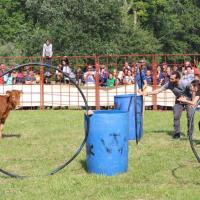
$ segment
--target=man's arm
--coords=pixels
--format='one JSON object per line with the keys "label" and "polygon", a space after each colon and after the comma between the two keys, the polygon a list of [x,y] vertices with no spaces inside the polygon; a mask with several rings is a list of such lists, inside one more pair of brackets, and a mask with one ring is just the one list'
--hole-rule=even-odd
{"label": "man's arm", "polygon": [[145,96],[146,94],[146,96],[151,95],[155,95],[167,89],[165,87],[161,87],[161,88],[154,90],[150,92],[146,92]]}

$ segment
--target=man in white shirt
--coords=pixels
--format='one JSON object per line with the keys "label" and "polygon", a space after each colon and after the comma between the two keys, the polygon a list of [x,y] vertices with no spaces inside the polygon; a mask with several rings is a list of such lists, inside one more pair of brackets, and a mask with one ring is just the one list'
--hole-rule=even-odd
{"label": "man in white shirt", "polygon": [[51,61],[53,53],[52,46],[51,42],[47,39],[45,43],[43,45],[43,49],[42,56],[44,60],[45,58],[46,63],[50,64],[51,66]]}

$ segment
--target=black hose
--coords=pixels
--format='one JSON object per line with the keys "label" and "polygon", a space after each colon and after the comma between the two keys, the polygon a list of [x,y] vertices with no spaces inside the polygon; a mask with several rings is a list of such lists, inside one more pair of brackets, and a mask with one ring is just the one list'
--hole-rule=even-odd
{"label": "black hose", "polygon": [[195,130],[192,129],[194,120],[194,117],[197,110],[197,108],[199,104],[198,102],[194,109],[192,115],[192,116],[190,120],[189,129],[190,130],[193,130],[193,131],[190,132],[189,130],[189,135],[189,137],[188,137],[192,151],[196,158],[199,163],[200,163],[200,157],[197,152],[194,145],[193,138],[193,134],[194,136],[193,132]]}
{"label": "black hose", "polygon": [[[84,146],[86,142],[89,130],[89,116],[87,115],[88,111],[88,104],[86,99],[82,91],[79,86],[78,86],[74,80],[69,77],[69,74],[66,73],[54,66],[48,65],[50,64],[38,63],[29,63],[25,64],[19,65],[11,69],[0,75],[0,77],[1,77],[13,71],[14,70],[16,70],[26,66],[36,66],[40,67],[41,66],[54,68],[55,69],[62,73],[64,76],[68,78],[73,85],[77,88],[81,95],[83,99],[85,104],[86,116],[88,125],[86,126],[88,127],[85,132],[85,136],[81,144],[78,149],[77,149],[72,157],[64,162],[64,163],[60,165],[47,174],[45,175],[49,176],[53,175],[58,172],[62,169],[64,168],[72,162],[80,153]],[[0,167],[0,172],[12,178],[18,178],[20,179],[29,177],[31,176],[23,176],[16,174],[12,172],[8,172],[8,171],[1,168]]]}
{"label": "black hose", "polygon": [[137,106],[136,97],[137,93],[136,89],[137,91],[137,76],[138,66],[136,65],[135,75],[134,79],[135,79],[134,91],[135,95],[134,102],[134,107],[135,121],[135,132],[136,140],[136,144],[138,144],[138,140],[137,129],[137,111],[136,113]]}

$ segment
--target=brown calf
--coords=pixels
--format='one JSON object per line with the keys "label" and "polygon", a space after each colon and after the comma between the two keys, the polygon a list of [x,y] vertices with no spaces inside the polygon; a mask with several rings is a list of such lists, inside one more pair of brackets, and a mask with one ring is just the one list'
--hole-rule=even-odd
{"label": "brown calf", "polygon": [[22,91],[14,90],[10,90],[12,91],[8,91],[7,90],[6,95],[0,95],[0,138],[2,138],[3,127],[7,117],[8,117],[8,115],[11,110],[16,108],[19,107],[20,103],[20,97],[22,93]]}

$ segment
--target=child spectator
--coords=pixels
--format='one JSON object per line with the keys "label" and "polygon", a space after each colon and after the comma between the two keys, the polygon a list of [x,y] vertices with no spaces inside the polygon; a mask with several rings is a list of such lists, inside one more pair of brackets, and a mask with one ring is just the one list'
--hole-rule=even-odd
{"label": "child spectator", "polygon": [[8,85],[12,85],[13,83],[13,78],[11,72],[7,73],[9,74],[4,75],[4,84]]}
{"label": "child spectator", "polygon": [[118,86],[120,84],[120,80],[118,76],[119,74],[117,69],[114,69],[113,72],[113,76],[115,79],[115,86]]}
{"label": "child spectator", "polygon": [[100,86],[106,86],[107,84],[107,80],[109,76],[109,74],[107,70],[105,65],[103,65],[101,66],[100,75]]}
{"label": "child spectator", "polygon": [[146,73],[145,78],[146,76],[147,85],[152,85],[153,82],[153,78],[150,70],[147,70]]}
{"label": "child spectator", "polygon": [[17,74],[16,80],[16,84],[23,84],[24,82],[24,75],[22,71],[20,69],[19,72]]}
{"label": "child spectator", "polygon": [[12,73],[12,83],[15,84],[17,83],[17,80],[18,72],[14,71]]}
{"label": "child spectator", "polygon": [[93,71],[93,67],[90,65],[89,65],[87,70],[84,74],[84,80],[86,85],[90,85],[91,86],[95,85],[95,72]]}
{"label": "child spectator", "polygon": [[63,81],[63,75],[61,71],[62,71],[62,64],[59,64],[57,67],[55,74],[55,79],[56,83],[62,83]]}
{"label": "child spectator", "polygon": [[35,72],[36,84],[39,84],[40,82],[40,73],[37,71]]}
{"label": "child spectator", "polygon": [[50,84],[50,79],[52,75],[50,71],[46,71],[44,74],[44,79],[45,77],[44,81],[45,82],[43,83]]}
{"label": "child spectator", "polygon": [[110,88],[115,86],[115,79],[112,74],[113,73],[110,73],[108,79],[107,80],[107,84],[106,82],[107,87],[109,87]]}
{"label": "child spectator", "polygon": [[123,84],[125,84],[129,85],[134,83],[134,76],[133,78],[131,70],[128,70],[127,75],[124,76],[123,80]]}
{"label": "child spectator", "polygon": [[79,85],[81,85],[83,80],[83,73],[81,68],[79,67],[76,72],[76,83]]}

